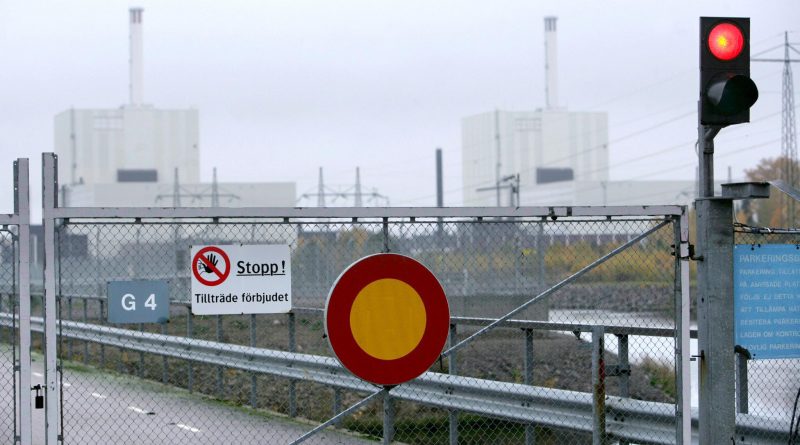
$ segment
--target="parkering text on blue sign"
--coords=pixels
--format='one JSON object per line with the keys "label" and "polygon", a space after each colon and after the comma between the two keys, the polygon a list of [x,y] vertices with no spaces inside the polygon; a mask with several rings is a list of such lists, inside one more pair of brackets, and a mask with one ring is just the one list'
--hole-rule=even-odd
{"label": "parkering text on blue sign", "polygon": [[734,252],[734,278],[735,342],[749,351],[754,359],[769,359],[800,358],[800,248],[795,245],[778,244],[752,245],[735,245]]}

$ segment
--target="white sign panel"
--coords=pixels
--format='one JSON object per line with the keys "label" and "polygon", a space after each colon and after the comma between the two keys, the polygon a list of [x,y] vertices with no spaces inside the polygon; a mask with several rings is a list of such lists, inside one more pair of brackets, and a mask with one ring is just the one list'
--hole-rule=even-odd
{"label": "white sign panel", "polygon": [[291,311],[291,281],[290,250],[288,245],[218,245],[216,246],[193,246],[191,251],[192,261],[191,307],[193,314],[204,315],[278,313],[285,313]]}

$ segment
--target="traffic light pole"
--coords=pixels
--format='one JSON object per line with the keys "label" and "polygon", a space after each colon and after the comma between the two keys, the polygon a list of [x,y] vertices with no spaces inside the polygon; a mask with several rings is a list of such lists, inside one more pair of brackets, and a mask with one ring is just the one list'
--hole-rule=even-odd
{"label": "traffic light pole", "polygon": [[713,139],[722,127],[718,126],[699,125],[698,152],[700,168],[699,197],[695,203],[698,256],[697,313],[699,353],[699,444],[735,444],[735,406],[733,306],[733,249],[732,198],[714,197],[713,155],[714,151]]}

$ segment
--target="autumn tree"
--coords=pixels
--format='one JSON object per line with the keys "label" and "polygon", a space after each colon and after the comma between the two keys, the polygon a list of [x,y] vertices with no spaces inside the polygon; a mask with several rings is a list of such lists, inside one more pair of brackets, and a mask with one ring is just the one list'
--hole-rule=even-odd
{"label": "autumn tree", "polygon": [[[768,199],[745,200],[737,217],[738,221],[753,225],[757,225],[773,227],[785,227],[794,226],[796,221],[800,220],[799,216],[800,206],[792,203],[792,198],[773,188]],[[751,181],[768,181],[783,179],[788,183],[787,176],[798,178],[798,162],[792,162],[786,157],[762,159],[756,167],[745,171],[747,179]],[[789,218],[790,208],[794,208],[794,218]],[[796,188],[797,178],[794,182]]]}

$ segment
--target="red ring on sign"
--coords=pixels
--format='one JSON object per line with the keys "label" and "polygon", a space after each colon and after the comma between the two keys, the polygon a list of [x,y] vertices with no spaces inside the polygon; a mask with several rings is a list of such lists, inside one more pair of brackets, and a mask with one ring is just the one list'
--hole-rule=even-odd
{"label": "red ring on sign", "polygon": [[[215,246],[210,246],[200,249],[194,256],[192,262],[192,271],[195,278],[201,283],[207,286],[216,286],[222,283],[230,275],[231,266],[229,258],[223,250]],[[215,266],[204,261],[202,262],[211,268],[212,268],[213,273],[220,278],[217,280],[208,280],[200,276],[197,267],[198,261],[205,260],[204,254],[207,252],[211,252],[219,254],[227,266],[225,272],[221,273]]]}
{"label": "red ring on sign", "polygon": [[[352,264],[338,277],[330,292],[326,303],[325,326],[327,337],[335,355],[342,365],[359,378],[378,385],[392,386],[414,379],[429,369],[439,357],[446,341],[449,329],[449,308],[445,293],[436,277],[422,264],[407,256],[386,253],[368,256]],[[426,312],[426,325],[421,339],[415,348],[402,357],[391,360],[383,360],[368,354],[357,344],[350,325],[350,315],[353,304],[360,291],[372,282],[388,278],[399,280],[413,288],[421,298]]]}

